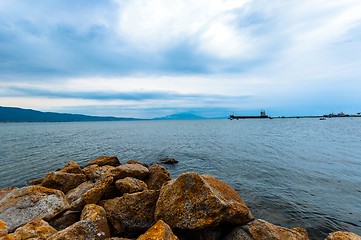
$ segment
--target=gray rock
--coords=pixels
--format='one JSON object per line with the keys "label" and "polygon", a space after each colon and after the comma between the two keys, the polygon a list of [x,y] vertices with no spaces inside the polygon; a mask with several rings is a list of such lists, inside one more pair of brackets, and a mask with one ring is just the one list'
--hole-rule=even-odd
{"label": "gray rock", "polygon": [[58,190],[37,186],[29,186],[13,190],[4,197],[4,198],[0,200],[0,219],[5,221],[10,231],[12,231],[18,227],[38,217],[45,220],[49,220],[69,207],[69,205],[64,193]]}

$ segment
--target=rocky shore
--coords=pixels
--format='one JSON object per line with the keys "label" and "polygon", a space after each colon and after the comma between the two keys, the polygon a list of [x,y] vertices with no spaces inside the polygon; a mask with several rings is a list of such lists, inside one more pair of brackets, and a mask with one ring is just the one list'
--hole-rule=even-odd
{"label": "rocky shore", "polygon": [[[113,156],[105,156],[90,161],[83,169],[76,162],[70,162],[63,168],[56,171],[47,173],[43,178],[31,181],[28,186],[20,188],[13,187],[0,189],[0,239],[14,240],[31,239],[69,240],[74,239],[86,240],[95,239],[124,240],[129,239],[148,240],[155,239],[174,240],[178,239],[223,240],[260,240],[273,239],[308,240],[307,230],[300,227],[290,229],[275,225],[264,220],[255,218],[249,209],[235,190],[225,183],[212,176],[187,172],[172,180],[166,167],[156,164],[149,166],[134,160],[121,164],[118,158]],[[333,232],[325,240],[361,240],[361,236],[348,232]]]}

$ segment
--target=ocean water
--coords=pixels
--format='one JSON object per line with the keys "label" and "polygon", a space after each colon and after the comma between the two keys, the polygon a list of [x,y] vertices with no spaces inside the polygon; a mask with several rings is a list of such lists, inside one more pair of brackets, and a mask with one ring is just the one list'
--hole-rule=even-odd
{"label": "ocean water", "polygon": [[351,231],[361,235],[361,118],[335,118],[322,121],[315,119],[285,119],[225,120],[149,121],[121,122],[42,123],[12,123],[0,124],[0,188],[12,186],[24,186],[28,180],[41,177],[46,173],[62,167],[69,161],[75,161],[80,165],[84,165],[90,160],[103,155],[117,155],[123,163],[131,159],[136,159],[149,164],[158,162],[160,158],[168,156],[176,158],[180,164],[167,167],[173,178],[186,171],[191,171],[213,175],[235,188],[257,218],[262,218],[275,224],[290,227],[300,226],[307,229],[311,239],[323,239],[330,231],[341,230]]}

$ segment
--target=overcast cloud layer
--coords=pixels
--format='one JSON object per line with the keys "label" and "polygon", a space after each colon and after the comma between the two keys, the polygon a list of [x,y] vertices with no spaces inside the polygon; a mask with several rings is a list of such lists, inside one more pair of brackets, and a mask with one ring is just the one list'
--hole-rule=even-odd
{"label": "overcast cloud layer", "polygon": [[342,111],[352,113],[361,112],[361,2],[357,0],[307,0],[303,1],[285,0],[274,1],[258,0],[200,0],[196,1],[180,0],[138,0],[126,1],[122,0],[106,1],[84,0],[72,1],[56,0],[52,1],[0,0],[0,105],[33,108],[41,110],[130,117],[155,117],[185,111],[207,116],[225,116],[231,113],[256,113],[261,109],[266,109],[270,115],[317,114]]}

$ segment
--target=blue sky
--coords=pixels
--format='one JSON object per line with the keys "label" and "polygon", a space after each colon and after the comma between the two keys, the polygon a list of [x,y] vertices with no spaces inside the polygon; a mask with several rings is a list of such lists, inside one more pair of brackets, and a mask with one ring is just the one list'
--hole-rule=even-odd
{"label": "blue sky", "polygon": [[361,111],[361,2],[357,0],[307,0],[301,1],[287,0],[200,0],[196,1],[180,0],[114,0],[110,1],[80,0],[75,1],[59,0],[39,0],[35,1],[21,0],[0,0],[0,105],[21,107],[49,111],[148,118],[182,112],[191,112],[204,116],[226,116],[233,112],[241,114],[257,114],[263,108],[272,116],[287,115],[320,114],[339,112],[355,113]]}

